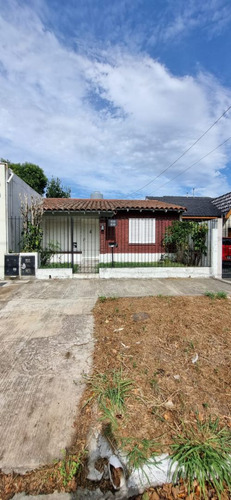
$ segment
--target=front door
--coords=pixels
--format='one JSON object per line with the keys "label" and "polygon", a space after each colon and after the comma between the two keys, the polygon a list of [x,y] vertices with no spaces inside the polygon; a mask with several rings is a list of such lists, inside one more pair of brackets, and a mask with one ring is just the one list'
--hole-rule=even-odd
{"label": "front door", "polygon": [[84,259],[90,260],[90,259],[94,260],[99,259],[100,242],[99,241],[99,218],[89,218],[85,217],[87,218],[82,218],[82,255]]}

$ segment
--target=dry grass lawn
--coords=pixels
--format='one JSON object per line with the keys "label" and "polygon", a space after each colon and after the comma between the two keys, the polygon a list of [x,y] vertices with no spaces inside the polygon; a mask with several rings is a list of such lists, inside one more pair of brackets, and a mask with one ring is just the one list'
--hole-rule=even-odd
{"label": "dry grass lawn", "polygon": [[144,298],[99,299],[94,309],[96,341],[94,359],[94,373],[105,373],[123,368],[123,376],[132,380],[133,384],[126,405],[126,416],[118,418],[119,436],[153,439],[161,443],[162,449],[167,450],[172,438],[181,428],[182,424],[195,423],[196,419],[203,420],[209,416],[219,417],[222,424],[231,427],[231,301],[227,299],[212,299],[208,297],[148,297]]}

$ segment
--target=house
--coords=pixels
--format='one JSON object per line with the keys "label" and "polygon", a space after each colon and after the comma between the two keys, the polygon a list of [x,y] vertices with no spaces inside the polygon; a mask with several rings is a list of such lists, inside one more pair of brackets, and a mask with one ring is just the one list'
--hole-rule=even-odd
{"label": "house", "polygon": [[230,192],[223,195],[213,199],[213,203],[221,212],[223,216],[223,236],[226,237],[231,237],[231,192]]}
{"label": "house", "polygon": [[[170,203],[174,203],[178,205],[183,205],[187,210],[182,213],[182,219],[188,220],[201,221],[206,221],[222,217],[222,213],[219,206],[214,203],[214,198],[210,197],[205,197],[183,196],[165,196],[161,197],[155,197],[155,199],[160,201]],[[154,199],[153,197],[147,195],[146,199],[149,200]]]}
{"label": "house", "polygon": [[101,199],[51,199],[44,199],[43,206],[44,211],[43,220],[43,229],[44,247],[47,248],[51,245],[56,245],[56,254],[53,258],[61,263],[66,262],[78,265],[80,270],[92,268],[97,264],[106,265],[112,262],[142,263],[159,260],[164,252],[163,243],[163,238],[166,228],[176,220],[179,220],[185,208],[180,205],[154,200],[123,200]]}
{"label": "house", "polygon": [[26,196],[29,204],[32,198],[41,198],[39,194],[15,174],[13,172],[6,163],[0,163],[0,279],[4,279],[4,255],[9,252],[18,252],[19,250],[21,235],[21,200]]}

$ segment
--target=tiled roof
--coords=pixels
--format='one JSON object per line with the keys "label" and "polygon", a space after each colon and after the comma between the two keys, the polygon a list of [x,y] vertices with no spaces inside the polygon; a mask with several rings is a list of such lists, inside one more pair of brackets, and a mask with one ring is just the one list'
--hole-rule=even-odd
{"label": "tiled roof", "polygon": [[87,211],[92,212],[97,211],[114,211],[131,209],[134,210],[156,210],[179,211],[184,211],[186,207],[162,201],[152,200],[124,200],[114,199],[116,200],[108,199],[83,199],[61,198],[44,198],[43,203],[44,211]]}
{"label": "tiled roof", "polygon": [[222,214],[223,213],[229,212],[229,211],[231,208],[231,192],[230,192],[223,195],[213,199],[213,203],[217,208],[221,210]]}
{"label": "tiled roof", "polygon": [[[221,217],[221,212],[218,207],[213,204],[213,198],[209,197],[175,196],[165,196],[161,197],[155,197],[155,199],[163,202],[179,204],[187,208],[187,212],[183,212],[182,216],[193,217]],[[152,199],[152,197],[147,197],[148,200]]]}

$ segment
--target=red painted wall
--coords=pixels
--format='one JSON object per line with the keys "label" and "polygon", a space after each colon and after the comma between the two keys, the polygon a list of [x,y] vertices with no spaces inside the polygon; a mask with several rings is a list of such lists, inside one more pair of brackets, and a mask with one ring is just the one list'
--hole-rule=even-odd
{"label": "red painted wall", "polygon": [[[179,213],[171,212],[164,213],[162,212],[134,212],[131,211],[127,212],[121,212],[112,218],[117,220],[117,226],[114,228],[108,227],[107,220],[102,218],[100,221],[100,253],[110,253],[111,251],[109,243],[114,241],[118,244],[118,248],[114,248],[114,253],[164,253],[164,248],[162,242],[165,232],[166,227],[172,224],[172,222],[179,219]],[[156,222],[156,233],[155,244],[129,244],[129,218],[155,218]],[[101,230],[103,226],[105,230]]]}

